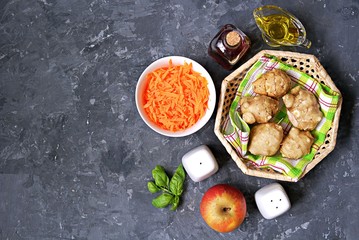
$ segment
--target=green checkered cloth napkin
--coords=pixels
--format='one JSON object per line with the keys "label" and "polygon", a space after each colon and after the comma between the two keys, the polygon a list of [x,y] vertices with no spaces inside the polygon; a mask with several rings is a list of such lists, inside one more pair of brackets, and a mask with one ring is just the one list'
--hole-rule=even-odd
{"label": "green checkered cloth napkin", "polygon": [[[273,56],[265,55],[258,60],[249,70],[238,88],[236,96],[230,108],[229,114],[222,127],[222,131],[226,139],[234,148],[240,157],[248,159],[255,166],[261,168],[271,168],[292,178],[298,180],[304,171],[307,164],[311,162],[319,148],[325,141],[326,135],[332,124],[340,97],[340,94],[332,90],[328,87],[316,81],[308,75],[289,65],[283,63]],[[285,158],[278,154],[274,156],[264,156],[254,155],[247,151],[249,139],[250,128],[247,123],[242,120],[239,111],[239,102],[242,96],[253,96],[258,95],[253,92],[252,83],[264,73],[273,69],[279,69],[285,71],[290,77],[292,81],[292,87],[300,85],[314,94],[317,98],[324,116],[321,121],[311,133],[315,138],[310,153],[299,159],[294,160]],[[282,126],[285,134],[287,134],[292,126],[287,116],[285,105],[281,101],[280,110],[270,121],[275,122]]]}

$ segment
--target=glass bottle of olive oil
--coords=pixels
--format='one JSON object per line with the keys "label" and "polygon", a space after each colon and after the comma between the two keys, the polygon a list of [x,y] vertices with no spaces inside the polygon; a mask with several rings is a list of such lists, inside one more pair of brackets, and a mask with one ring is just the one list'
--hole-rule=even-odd
{"label": "glass bottle of olive oil", "polygon": [[306,37],[306,32],[304,27],[300,21],[294,16],[288,12],[276,6],[270,5],[266,5],[268,6],[263,6],[254,10],[253,14],[257,25],[262,32],[262,36],[265,41],[269,46],[276,47],[283,45],[284,46],[300,46],[310,48],[311,43]]}

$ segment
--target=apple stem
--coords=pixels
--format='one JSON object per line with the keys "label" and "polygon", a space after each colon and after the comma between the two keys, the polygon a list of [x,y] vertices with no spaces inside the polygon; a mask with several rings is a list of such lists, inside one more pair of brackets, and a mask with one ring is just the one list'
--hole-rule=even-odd
{"label": "apple stem", "polygon": [[228,212],[232,209],[228,207],[224,207],[223,210],[224,212]]}

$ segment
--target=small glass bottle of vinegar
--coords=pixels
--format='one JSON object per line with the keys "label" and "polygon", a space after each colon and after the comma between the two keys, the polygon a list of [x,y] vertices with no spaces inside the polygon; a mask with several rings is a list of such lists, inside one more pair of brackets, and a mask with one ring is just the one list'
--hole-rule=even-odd
{"label": "small glass bottle of vinegar", "polygon": [[231,24],[225,24],[221,29],[215,36],[210,43],[208,49],[208,53],[215,61],[228,70],[232,69],[234,66],[247,51],[249,48],[251,43],[250,40],[242,31]]}

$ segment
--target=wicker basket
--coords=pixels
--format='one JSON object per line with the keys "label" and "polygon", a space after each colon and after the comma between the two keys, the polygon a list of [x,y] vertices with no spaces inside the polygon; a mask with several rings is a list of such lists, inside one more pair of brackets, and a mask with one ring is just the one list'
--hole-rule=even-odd
{"label": "wicker basket", "polygon": [[[227,118],[231,104],[236,94],[237,88],[247,72],[256,61],[263,55],[268,54],[275,56],[283,62],[293,66],[309,75],[319,82],[326,85],[336,92],[340,93],[328,74],[315,56],[311,55],[283,51],[263,50],[237,69],[224,79],[222,83],[220,96],[218,105],[218,109],[215,122],[215,133],[230,155],[244,174],[265,178],[294,182],[297,180],[271,169],[263,169],[257,168],[252,164],[248,164],[248,160],[239,157],[234,149],[229,142],[226,141],[221,131],[222,125],[225,119]],[[324,143],[320,148],[311,162],[307,166],[301,177],[302,178],[332,151],[335,147],[341,109],[342,101],[342,96],[339,101],[337,111],[336,111],[332,126],[328,132]]]}

